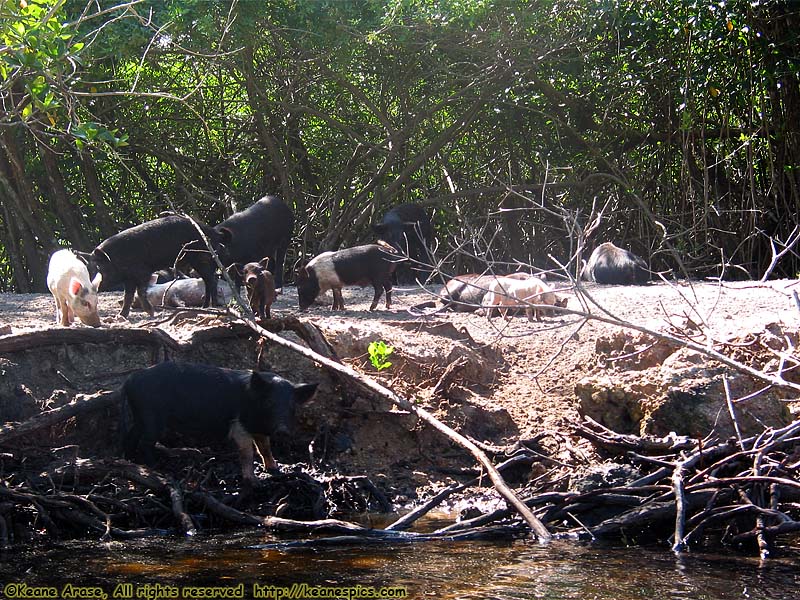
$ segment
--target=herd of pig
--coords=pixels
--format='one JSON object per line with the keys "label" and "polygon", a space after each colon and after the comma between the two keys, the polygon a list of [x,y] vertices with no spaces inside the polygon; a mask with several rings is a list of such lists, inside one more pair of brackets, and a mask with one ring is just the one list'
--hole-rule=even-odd
{"label": "herd of pig", "polygon": [[[47,281],[56,303],[56,322],[69,327],[75,318],[95,328],[101,324],[97,306],[98,291],[124,287],[121,315],[127,317],[134,301],[152,316],[155,304],[167,306],[228,304],[233,290],[217,276],[218,266],[222,266],[237,289],[244,284],[253,314],[261,319],[270,319],[270,307],[283,285],[284,259],[293,234],[294,214],[282,200],[269,195],[213,227],[171,212],[107,238],[89,253],[57,250],[50,259]],[[166,361],[130,375],[122,387],[121,429],[124,433],[123,448],[126,457],[153,464],[155,443],[169,430],[191,435],[202,441],[229,437],[238,447],[244,485],[256,481],[253,468],[254,449],[266,470],[278,467],[271,453],[270,438],[285,438],[291,427],[296,407],[312,397],[318,384],[295,384],[272,372],[223,369],[215,366]],[[333,310],[344,309],[342,287],[372,285],[375,293],[369,310],[374,310],[383,293],[390,309],[393,275],[403,269],[421,274],[429,262],[434,230],[426,211],[418,205],[406,204],[391,209],[374,228],[379,242],[317,255],[295,273],[300,310],[306,310],[323,292],[333,291]],[[483,310],[489,319],[497,309],[507,320],[511,312],[524,309],[529,320],[549,315],[567,304],[544,279],[523,272],[505,276],[466,274],[452,278],[439,293],[443,308],[459,311]],[[582,271],[584,278],[602,283],[644,283],[650,276],[644,260],[607,242],[597,247]],[[192,268],[199,277],[180,277]]]}
{"label": "herd of pig", "polygon": [[[153,316],[155,306],[207,306],[229,303],[233,292],[226,282],[217,278],[218,265],[223,265],[237,290],[244,284],[253,314],[262,319],[270,318],[270,307],[283,286],[284,260],[293,234],[295,217],[291,209],[278,197],[268,196],[212,227],[171,212],[108,237],[89,253],[60,249],[50,259],[47,281],[56,303],[56,322],[68,327],[76,317],[89,326],[102,324],[97,309],[97,292],[123,286],[124,294],[120,315],[127,317],[132,306],[139,306]],[[403,204],[388,211],[381,222],[373,226],[379,242],[317,255],[295,273],[300,310],[306,310],[319,296],[329,290],[333,291],[333,310],[343,310],[342,287],[372,285],[375,293],[369,310],[374,310],[385,292],[387,310],[391,307],[392,280],[397,269],[410,269],[420,274],[429,263],[433,230],[429,216],[420,205]],[[442,304],[456,310],[474,310],[482,307],[490,319],[497,307],[506,318],[511,309],[524,308],[529,319],[548,315],[552,308],[566,307],[566,298],[559,298],[545,279],[520,273],[503,276],[467,274],[454,277],[441,291]],[[640,258],[607,242],[597,247],[582,271],[584,278],[602,283],[642,283],[650,279],[646,263]],[[181,276],[193,269],[199,277]]]}

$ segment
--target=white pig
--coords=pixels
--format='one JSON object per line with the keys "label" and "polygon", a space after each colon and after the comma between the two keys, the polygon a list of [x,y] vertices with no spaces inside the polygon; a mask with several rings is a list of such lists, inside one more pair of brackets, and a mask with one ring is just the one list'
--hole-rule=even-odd
{"label": "white pig", "polygon": [[96,293],[102,277],[99,272],[94,280],[90,280],[89,272],[85,264],[74,254],[70,250],[62,249],[54,253],[50,258],[47,279],[48,287],[54,297],[56,304],[56,322],[64,326],[70,326],[76,315],[84,324],[96,327],[101,324],[97,309],[98,297]]}
{"label": "white pig", "polygon": [[566,307],[566,302],[562,304],[562,300],[558,298],[547,283],[535,277],[531,277],[524,280],[501,278],[489,284],[488,291],[484,297],[482,304],[486,308],[487,319],[491,318],[493,307],[497,306],[507,320],[510,308],[525,308],[526,314],[529,320],[533,320],[534,314],[538,322],[542,315],[548,314],[549,309],[530,306],[532,304]]}

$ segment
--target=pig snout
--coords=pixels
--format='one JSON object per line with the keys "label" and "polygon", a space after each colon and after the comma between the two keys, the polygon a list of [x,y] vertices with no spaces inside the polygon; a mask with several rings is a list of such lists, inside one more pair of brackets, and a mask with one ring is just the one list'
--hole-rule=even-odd
{"label": "pig snout", "polygon": [[76,313],[82,323],[94,327],[98,327],[101,325],[101,321],[95,309],[94,313],[90,311],[83,314],[77,310]]}
{"label": "pig snout", "polygon": [[269,437],[271,446],[277,451],[279,455],[285,455],[291,446],[291,440],[292,438],[290,429],[285,425],[279,425],[273,429]]}

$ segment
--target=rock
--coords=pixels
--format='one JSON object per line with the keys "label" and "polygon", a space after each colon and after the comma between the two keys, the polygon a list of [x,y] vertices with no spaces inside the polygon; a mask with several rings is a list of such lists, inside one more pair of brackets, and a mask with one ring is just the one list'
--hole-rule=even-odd
{"label": "rock", "polygon": [[[713,432],[719,439],[735,435],[735,430],[727,405],[723,377],[727,376],[731,394],[735,402],[735,413],[744,437],[760,433],[766,427],[780,428],[792,421],[787,405],[776,392],[768,391],[746,400],[735,401],[753,394],[765,386],[750,377],[736,372],[696,352],[686,349],[666,351],[662,348],[639,362],[639,366],[648,364],[658,356],[664,356],[660,363],[637,370],[625,371],[615,370],[621,365],[616,361],[609,362],[613,367],[581,379],[576,385],[575,392],[580,402],[579,411],[617,432],[662,436],[674,431],[680,435],[702,438]],[[615,335],[613,339],[596,344],[602,351],[634,353],[638,344],[648,342],[640,337],[636,340]],[[649,348],[648,352],[658,347],[657,343]]]}
{"label": "rock", "polygon": [[571,476],[568,491],[576,493],[584,493],[594,489],[623,486],[631,483],[641,477],[641,473],[636,467],[629,465],[610,462],[591,466],[583,470],[576,472]]}

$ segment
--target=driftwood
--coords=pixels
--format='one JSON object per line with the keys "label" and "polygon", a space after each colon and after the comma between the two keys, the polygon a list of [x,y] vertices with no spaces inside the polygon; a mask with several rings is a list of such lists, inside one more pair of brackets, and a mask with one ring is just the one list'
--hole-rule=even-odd
{"label": "driftwood", "polygon": [[51,426],[75,416],[103,409],[113,405],[120,399],[117,391],[103,391],[92,395],[79,394],[70,403],[51,410],[42,412],[19,424],[10,424],[0,428],[0,445],[8,442],[42,428]]}
{"label": "driftwood", "polygon": [[[0,544],[9,544],[9,521],[18,527],[24,521],[31,527],[44,528],[53,536],[62,536],[89,531],[101,539],[128,539],[174,532],[192,536],[198,529],[190,515],[203,513],[211,526],[254,526],[287,531],[292,523],[316,523],[319,530],[327,520],[297,521],[275,517],[270,511],[278,510],[277,500],[291,494],[292,490],[300,489],[299,496],[309,496],[308,492],[338,487],[337,497],[355,495],[358,486],[370,488],[361,478],[332,477],[326,485],[302,473],[287,473],[261,480],[250,493],[251,502],[241,496],[228,494],[225,484],[216,484],[213,471],[221,467],[202,455],[200,469],[209,469],[208,473],[198,472],[198,467],[187,468],[183,478],[169,477],[155,470],[120,459],[95,460],[75,459],[49,467],[26,483],[15,483],[6,479],[0,486]],[[232,459],[227,470],[221,477],[222,481],[234,479],[239,471],[238,461]],[[361,526],[349,524],[347,530],[361,531]],[[60,481],[58,490],[54,490],[53,481]],[[350,488],[346,495],[341,492],[342,487]],[[314,513],[309,505],[307,513]]]}
{"label": "driftwood", "polygon": [[[384,529],[398,531],[407,529],[417,520],[432,510],[453,494],[464,490],[479,484],[481,479],[479,476],[465,483],[461,484],[451,484],[433,496],[424,503],[389,525]],[[523,454],[511,458],[496,467],[499,473],[510,467],[522,464],[529,464],[534,459],[528,454]]]}

